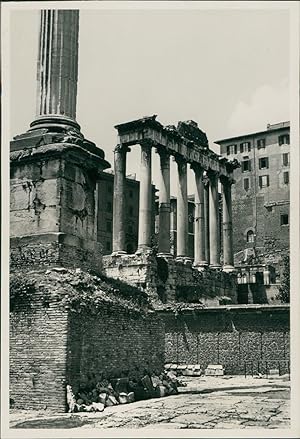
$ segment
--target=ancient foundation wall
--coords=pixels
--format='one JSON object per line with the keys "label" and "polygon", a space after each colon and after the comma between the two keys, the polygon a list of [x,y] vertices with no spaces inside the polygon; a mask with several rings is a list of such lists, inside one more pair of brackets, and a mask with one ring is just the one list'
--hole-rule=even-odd
{"label": "ancient foundation wall", "polygon": [[227,300],[227,303],[237,303],[237,286],[235,274],[209,269],[200,272],[197,268],[193,267],[191,262],[185,263],[171,258],[157,257],[152,254],[136,254],[132,255],[108,255],[103,257],[103,269],[106,275],[113,278],[117,278],[123,281],[142,288],[154,301],[157,300],[164,303],[172,301],[201,303],[212,306],[222,304],[222,300]]}
{"label": "ancient foundation wall", "polygon": [[290,353],[289,342],[289,309],[271,308],[262,311],[240,307],[234,310],[229,310],[225,307],[218,310],[208,310],[183,312],[176,317],[172,314],[164,314],[165,328],[165,359],[167,363],[186,364],[200,364],[203,369],[209,364],[222,364],[225,368],[225,374],[245,373],[245,366],[248,373],[258,373],[258,367],[263,374],[266,363],[268,368],[280,366],[280,373],[287,372]]}
{"label": "ancient foundation wall", "polygon": [[53,304],[48,307],[43,302],[42,294],[28,305],[28,302],[21,304],[10,313],[10,392],[11,404],[13,408],[34,409],[50,408],[58,412],[65,411],[66,401],[65,387],[67,352],[68,314]]}
{"label": "ancient foundation wall", "polygon": [[156,314],[143,315],[105,305],[100,312],[94,315],[86,314],[79,315],[77,314],[71,315],[69,328],[68,351],[68,367],[67,371],[68,379],[75,391],[80,382],[84,383],[89,377],[98,376],[102,372],[112,378],[130,375],[140,379],[144,374],[144,370],[155,371],[161,371],[164,366],[164,328],[162,320]]}

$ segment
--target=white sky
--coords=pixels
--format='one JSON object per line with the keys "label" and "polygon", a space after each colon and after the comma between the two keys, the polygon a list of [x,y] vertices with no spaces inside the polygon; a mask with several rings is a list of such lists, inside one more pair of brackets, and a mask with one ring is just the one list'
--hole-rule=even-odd
{"label": "white sky", "polygon": [[[164,124],[177,124],[178,120],[194,119],[207,135],[212,149],[215,140],[266,128],[267,124],[289,119],[289,21],[288,10],[228,10],[222,10],[81,10],[80,18],[79,82],[78,86],[77,119],[85,136],[104,149],[108,161],[113,165],[113,149],[118,141],[114,125],[147,115],[158,114],[157,119]],[[10,82],[11,110],[11,137],[27,130],[35,115],[36,89],[36,70],[39,16],[38,11],[22,11],[11,12]],[[127,173],[136,173],[138,178],[139,151],[137,146],[128,156]],[[157,154],[153,153],[153,180],[159,187]],[[172,194],[176,194],[175,163],[171,165]],[[189,172],[189,192],[193,192],[192,173]]]}

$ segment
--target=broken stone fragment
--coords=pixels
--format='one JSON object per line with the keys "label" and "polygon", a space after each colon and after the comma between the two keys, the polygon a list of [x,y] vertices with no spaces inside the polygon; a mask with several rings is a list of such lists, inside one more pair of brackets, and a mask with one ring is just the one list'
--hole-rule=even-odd
{"label": "broken stone fragment", "polygon": [[104,410],[105,406],[103,403],[99,402],[98,403],[94,402],[93,401],[92,406],[94,410],[94,411],[98,412],[102,412]]}
{"label": "broken stone fragment", "polygon": [[128,397],[127,393],[123,392],[122,391],[119,395],[119,400],[120,404],[124,404],[128,403]]}
{"label": "broken stone fragment", "polygon": [[106,401],[106,406],[109,406],[107,407],[117,405],[119,404],[117,400],[114,396],[110,395],[109,395]]}
{"label": "broken stone fragment", "polygon": [[129,392],[128,395],[128,402],[131,403],[135,401],[135,397],[134,392]]}
{"label": "broken stone fragment", "polygon": [[107,393],[101,392],[98,397],[98,402],[104,404],[105,404],[107,399],[108,395]]}

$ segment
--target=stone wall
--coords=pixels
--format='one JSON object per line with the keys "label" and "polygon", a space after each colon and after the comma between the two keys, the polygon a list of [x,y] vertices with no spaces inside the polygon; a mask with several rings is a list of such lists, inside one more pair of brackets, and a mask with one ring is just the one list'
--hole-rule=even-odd
{"label": "stone wall", "polygon": [[200,364],[203,369],[209,364],[222,364],[225,368],[225,373],[245,373],[245,361],[248,374],[251,372],[253,361],[253,372],[263,372],[267,362],[267,368],[278,367],[279,361],[281,374],[287,371],[290,356],[289,341],[289,307],[278,307],[252,308],[246,307],[210,309],[187,311],[182,311],[176,318],[174,314],[164,313],[165,329],[165,359],[166,363],[187,364]]}
{"label": "stone wall", "polygon": [[172,258],[158,257],[153,254],[144,254],[108,256],[103,256],[103,269],[107,276],[119,279],[123,281],[139,287],[146,291],[153,301],[157,301],[165,303],[170,301],[203,303],[209,305],[218,305],[220,300],[226,298],[232,303],[237,303],[236,282],[236,278],[234,274],[215,270],[208,269],[201,271],[193,267],[191,262],[183,263]]}

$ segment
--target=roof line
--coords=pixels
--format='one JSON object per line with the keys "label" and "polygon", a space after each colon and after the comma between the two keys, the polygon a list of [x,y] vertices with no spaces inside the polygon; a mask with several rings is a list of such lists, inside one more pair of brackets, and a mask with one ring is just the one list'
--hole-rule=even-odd
{"label": "roof line", "polygon": [[227,138],[214,141],[213,143],[218,144],[236,139],[248,137],[252,137],[259,134],[268,133],[285,129],[290,128],[290,122],[288,121],[286,121],[282,123],[288,123],[288,125],[284,126],[282,126],[271,128],[264,130],[251,133],[242,135],[235,136]]}

